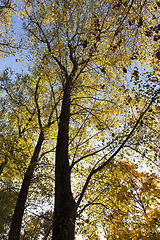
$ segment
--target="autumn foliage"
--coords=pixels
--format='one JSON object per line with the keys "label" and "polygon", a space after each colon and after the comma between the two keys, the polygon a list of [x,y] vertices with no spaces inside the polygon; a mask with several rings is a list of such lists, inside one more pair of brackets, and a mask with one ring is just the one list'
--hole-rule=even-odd
{"label": "autumn foliage", "polygon": [[0,238],[12,240],[33,239],[72,240],[80,234],[85,239],[110,239],[155,240],[160,238],[160,227],[159,162],[159,153],[160,109],[159,105],[160,81],[159,65],[160,55],[160,1],[138,0],[119,1],[104,0],[70,1],[64,0],[54,1],[32,0],[14,1],[3,0],[0,5],[0,54],[1,58],[13,55],[17,68],[23,64],[24,68],[18,73],[9,68],[2,70],[0,77],[0,177],[0,223]]}

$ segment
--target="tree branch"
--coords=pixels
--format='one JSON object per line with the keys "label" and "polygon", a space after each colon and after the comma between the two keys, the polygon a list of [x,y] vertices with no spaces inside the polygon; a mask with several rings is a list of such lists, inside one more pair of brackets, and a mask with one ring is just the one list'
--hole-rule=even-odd
{"label": "tree branch", "polygon": [[[78,209],[78,207],[87,189],[89,183],[93,175],[100,171],[111,162],[113,158],[117,155],[124,146],[129,139],[130,139],[137,127],[141,121],[144,115],[148,110],[152,104],[155,99],[155,96],[154,96],[147,107],[139,117],[134,126],[126,138],[115,152],[111,155],[107,161],[106,161],[101,165],[95,169],[94,170],[94,166],[93,168],[89,175],[88,176],[84,186],[82,190],[78,200],[76,204]],[[105,159],[105,156],[104,157]]]}
{"label": "tree branch", "polygon": [[85,158],[90,157],[102,151],[112,144],[113,142],[117,140],[117,138],[113,140],[107,144],[107,145],[100,149],[96,151],[81,157],[81,158],[74,162],[72,162],[71,169],[72,169],[74,165],[81,161],[81,160]]}
{"label": "tree branch", "polygon": [[38,120],[39,126],[42,132],[42,125],[40,112],[40,108],[39,107],[37,94],[38,90],[38,86],[41,78],[39,76],[39,78],[36,85],[35,94],[34,98],[35,98],[36,107],[38,112]]}

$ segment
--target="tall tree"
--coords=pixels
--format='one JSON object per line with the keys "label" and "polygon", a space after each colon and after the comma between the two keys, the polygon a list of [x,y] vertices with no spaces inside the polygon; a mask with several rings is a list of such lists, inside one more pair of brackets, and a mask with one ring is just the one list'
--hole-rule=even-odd
{"label": "tall tree", "polygon": [[[156,70],[159,60],[159,54],[158,41],[155,37],[159,28],[158,18],[159,14],[153,1],[121,1],[117,2],[109,1],[65,1],[23,1],[18,12],[22,20],[25,33],[25,43],[28,47],[28,57],[36,63],[32,66],[31,74],[17,78],[10,89],[4,86],[4,76],[2,76],[2,88],[11,104],[16,109],[17,117],[13,114],[13,119],[17,118],[17,123],[13,123],[17,128],[17,135],[25,141],[29,141],[30,153],[24,175],[11,225],[9,239],[19,239],[23,215],[29,189],[37,167],[45,154],[52,153],[55,158],[53,165],[55,169],[55,194],[52,239],[73,240],[75,233],[75,223],[78,212],[82,213],[85,208],[90,205],[90,201],[94,201],[95,195],[92,189],[98,190],[100,183],[96,183],[95,179],[101,177],[101,172],[106,170],[122,153],[124,158],[132,153],[137,152],[144,159],[152,160],[153,153],[157,153],[158,125],[159,121],[157,103],[158,88],[153,88],[151,84],[145,84],[146,79],[141,78],[137,68],[132,71],[132,83],[128,83],[124,78],[131,63],[137,59],[142,63],[148,60],[154,64],[156,79],[149,75],[147,77],[152,83],[158,85],[158,78]],[[151,156],[145,158],[144,152]],[[91,200],[87,199],[91,192]],[[157,162],[156,156],[153,162]],[[150,45],[147,43],[150,38]]]}

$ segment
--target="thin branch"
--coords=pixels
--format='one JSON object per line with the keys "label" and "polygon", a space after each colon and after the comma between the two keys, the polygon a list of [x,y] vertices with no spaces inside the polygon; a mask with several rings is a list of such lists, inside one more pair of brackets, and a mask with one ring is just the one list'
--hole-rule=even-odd
{"label": "thin branch", "polygon": [[117,140],[117,138],[113,140],[107,144],[107,145],[100,149],[96,151],[81,157],[81,158],[74,162],[72,162],[71,169],[72,169],[74,165],[81,161],[81,160],[85,158],[90,157],[102,151],[108,147],[115,141]]}
{"label": "thin branch", "polygon": [[35,98],[36,107],[38,112],[38,120],[39,126],[42,132],[42,126],[41,117],[40,110],[38,102],[38,96],[37,95],[38,91],[38,87],[41,77],[39,77],[39,78],[36,85],[35,94],[34,98]]}
{"label": "thin branch", "polygon": [[[82,214],[82,213],[85,209],[91,205],[97,204],[95,202],[97,198],[102,194],[100,192],[93,200],[85,205],[80,211],[79,213],[78,211],[78,215]],[[102,190],[102,192],[103,192],[103,191]]]}
{"label": "thin branch", "polygon": [[[83,122],[79,128],[75,135],[69,143],[69,145],[72,143],[82,128],[86,123],[86,122],[90,115],[90,113],[88,113],[88,114]],[[91,112],[93,110],[94,104],[93,105]],[[93,100],[96,101],[96,99]],[[76,146],[76,148],[77,148],[77,147]]]}
{"label": "thin branch", "polygon": [[[92,113],[92,110],[88,109],[87,108],[80,105],[76,103],[75,105],[76,105],[81,108],[85,110],[85,111],[89,113],[100,123],[104,125],[105,125],[106,129],[107,127],[109,131],[110,129],[110,128],[106,123],[101,121],[96,115]],[[92,107],[92,109],[93,109],[93,108]]]}
{"label": "thin branch", "polygon": [[49,226],[45,236],[44,236],[43,240],[47,240],[48,237],[52,229],[53,225],[52,222]]}
{"label": "thin branch", "polygon": [[45,33],[40,24],[36,18],[36,16],[33,18],[36,20],[33,20],[31,16],[28,13],[26,9],[26,12],[28,16],[29,17],[31,22],[35,24],[39,29],[41,34],[42,34],[43,38],[41,40],[39,37],[35,36],[35,34],[31,31],[33,30],[28,29],[26,29],[30,32],[40,41],[47,44],[47,49],[48,47],[49,52],[51,55],[53,59],[54,59],[61,69],[62,70],[64,71],[66,77],[68,77],[68,74],[66,69],[59,59],[56,57],[55,57],[51,48],[51,46]]}
{"label": "thin branch", "polygon": [[132,0],[131,4],[129,6],[126,14],[122,20],[120,24],[116,30],[114,35],[113,38],[114,39],[117,34],[117,33],[123,24],[123,23],[127,17],[130,11],[131,7],[132,7],[135,0]]}
{"label": "thin branch", "polygon": [[[138,153],[141,155],[143,155],[142,152],[130,146],[124,146],[128,148],[129,148]],[[146,156],[142,156],[145,158],[150,161],[158,167],[159,167],[159,165],[155,163],[152,159]]]}
{"label": "thin branch", "polygon": [[[50,79],[49,78],[49,83],[51,88],[52,96],[53,96],[55,109],[56,115],[57,124],[59,125],[58,118],[59,120],[57,108],[58,101],[56,104],[55,96],[52,84],[51,83]],[[50,117],[48,121],[48,125],[50,123],[51,125],[51,115],[50,113]],[[54,110],[53,106],[52,108],[52,111]],[[48,74],[47,73],[47,75],[48,75]],[[52,112],[52,113],[53,113],[54,112]]]}
{"label": "thin branch", "polygon": [[51,55],[55,61],[56,61],[59,66],[64,72],[67,78],[68,76],[68,74],[66,69],[62,63],[58,60],[58,58],[53,55],[53,51],[52,50],[49,42],[43,30],[38,21],[36,23],[37,25],[44,37],[44,40],[47,45],[48,49],[51,54]]}
{"label": "thin branch", "polygon": [[[113,159],[120,151],[124,146],[126,143],[131,137],[135,131],[137,127],[141,121],[144,115],[148,110],[152,104],[155,99],[156,94],[150,102],[147,107],[142,113],[139,117],[134,126],[126,138],[114,153],[110,156],[108,160],[106,161],[101,165],[95,169],[93,168],[96,166],[93,167],[91,172],[90,173],[87,178],[84,186],[82,190],[78,200],[77,203],[77,209],[87,189],[89,183],[93,175],[100,171],[112,161]],[[105,159],[105,156],[104,157]]]}
{"label": "thin branch", "polygon": [[[77,97],[72,99],[71,102],[75,101],[73,100],[82,99],[92,99],[96,101],[104,102],[108,102],[113,104],[116,105],[117,105],[117,104],[110,100],[102,99],[94,97],[84,96],[86,97]],[[84,87],[84,86],[83,85],[83,87]],[[96,90],[97,90],[97,89],[96,88]]]}
{"label": "thin branch", "polygon": [[[71,144],[76,138],[80,132],[85,126],[87,120],[89,116],[88,114],[86,118],[84,121],[80,126],[75,135],[73,136],[68,145],[72,145]],[[79,144],[76,145],[76,150],[75,150],[72,163],[74,162],[74,159],[76,155],[77,149],[78,151]],[[82,137],[82,135],[81,133],[79,140],[79,142]]]}
{"label": "thin branch", "polygon": [[55,146],[53,149],[52,147],[52,149],[42,153],[39,158],[40,159],[45,155],[49,153],[51,153],[55,152],[56,148]]}

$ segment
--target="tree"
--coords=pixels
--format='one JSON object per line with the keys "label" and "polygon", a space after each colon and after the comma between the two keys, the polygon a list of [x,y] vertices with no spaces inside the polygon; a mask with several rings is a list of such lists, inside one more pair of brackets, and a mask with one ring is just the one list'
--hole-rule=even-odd
{"label": "tree", "polygon": [[16,43],[14,35],[13,26],[13,16],[15,11],[16,5],[14,1],[10,0],[2,0],[0,4],[0,26],[1,30],[0,43],[0,57],[2,57],[2,58],[12,53],[13,55],[15,52],[16,49],[17,51],[18,46]]}
{"label": "tree", "polygon": [[[158,26],[158,14],[152,1],[133,1],[115,3],[111,1],[77,1],[61,1],[57,2],[47,1],[24,1],[20,7],[19,14],[23,22],[23,26],[26,33],[25,38],[29,51],[28,55],[35,62],[30,70],[30,74],[18,76],[14,80],[6,74],[1,77],[1,88],[6,97],[6,103],[10,103],[10,111],[6,108],[15,130],[15,135],[19,142],[26,146],[21,151],[28,155],[23,172],[23,179],[12,220],[9,239],[19,239],[23,216],[29,188],[32,188],[32,181],[35,175],[39,175],[38,166],[42,169],[45,163],[49,164],[48,157],[55,158],[55,163],[52,168],[55,169],[55,194],[52,239],[74,239],[76,221],[78,212],[82,213],[90,203],[95,201],[95,197],[91,187],[95,186],[96,191],[102,184],[95,182],[95,177],[100,179],[101,173],[111,166],[121,153],[124,158],[136,152],[150,163],[155,153],[154,161],[156,165],[158,147],[157,143],[159,123],[157,103],[158,89],[154,89],[151,84],[145,84],[143,79],[139,77],[139,72],[135,69],[132,73],[132,84],[130,88],[123,77],[132,62],[138,58],[141,63],[149,59],[154,65],[156,78],[148,77],[151,82],[158,84],[158,75],[156,71],[159,59],[157,54],[159,50],[157,41],[151,35],[156,33]],[[144,89],[138,89],[136,84],[144,85]],[[154,16],[153,27],[150,22]],[[148,47],[148,36],[150,40],[150,46]],[[92,200],[87,201],[90,194]],[[152,31],[150,35],[145,31]],[[146,157],[146,153],[151,156]]]}
{"label": "tree", "polygon": [[[121,160],[120,165],[118,161],[114,163],[107,169],[107,175],[105,171],[101,173],[101,179],[99,176],[95,177],[96,182],[101,181],[99,190],[94,200],[91,197],[94,191],[94,187],[92,185],[92,194],[89,195],[89,203],[86,207],[86,217],[84,221],[79,220],[79,230],[84,237],[95,239],[99,237],[98,229],[102,231],[106,239],[158,239],[159,233],[158,229],[159,225],[159,193],[158,185],[159,181],[158,176],[155,175],[137,171],[137,167],[136,164],[130,164],[128,160],[125,161]],[[95,232],[95,224],[97,230]]]}

